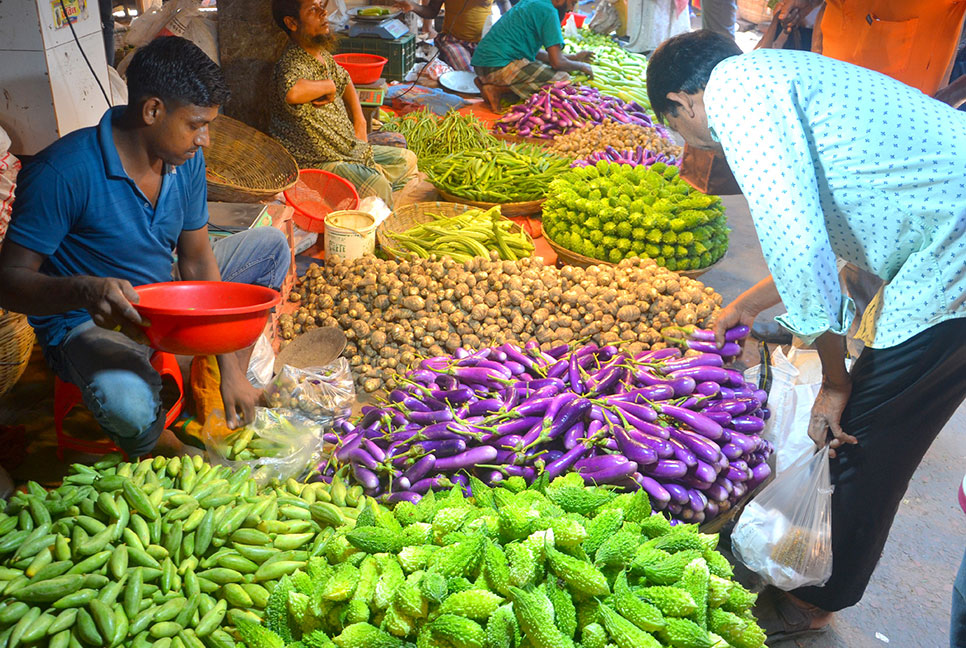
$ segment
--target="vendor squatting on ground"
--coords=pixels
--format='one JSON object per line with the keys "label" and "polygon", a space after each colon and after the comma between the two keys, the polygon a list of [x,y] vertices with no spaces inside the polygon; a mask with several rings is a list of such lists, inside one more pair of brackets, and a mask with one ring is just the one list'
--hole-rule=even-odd
{"label": "vendor squatting on ground", "polygon": [[527,99],[544,85],[569,78],[569,72],[581,72],[592,78],[593,72],[590,62],[595,58],[591,51],[583,51],[573,55],[564,55],[563,50],[564,43],[561,27],[561,19],[576,6],[576,0],[522,0],[495,24],[479,43],[472,58],[472,63],[478,76],[476,82],[492,110],[499,112],[501,96],[508,90],[522,99]]}
{"label": "vendor squatting on ground", "polygon": [[[803,340],[816,345],[823,364],[823,384],[812,412],[809,434],[818,445],[831,443],[833,571],[826,586],[797,589],[787,597],[768,590],[755,611],[770,634],[780,636],[827,625],[829,613],[859,602],[879,558],[907,484],[934,439],[966,396],[966,219],[966,115],[884,75],[807,52],[760,50],[744,55],[728,38],[703,30],[673,38],[658,48],[649,63],[647,85],[654,111],[694,146],[724,153],[748,202],[771,274],[723,310],[717,321],[719,331],[740,323],[751,325],[758,313],[782,301],[789,312],[779,320]],[[859,335],[868,344],[849,374],[846,370],[844,336],[852,322],[855,307],[839,286],[837,259],[855,264],[887,282],[866,311]]]}
{"label": "vendor squatting on ground", "polygon": [[[209,241],[205,162],[201,148],[209,143],[208,126],[230,94],[220,70],[194,43],[176,36],[154,40],[136,54],[127,71],[130,104],[108,110],[97,126],[74,131],[40,152],[20,174],[12,221],[0,255],[0,306],[28,315],[50,366],[62,379],[80,387],[84,403],[114,442],[132,458],[151,452],[161,436],[165,421],[160,399],[161,379],[149,362],[153,349],[143,344],[142,319],[130,303],[139,301],[133,285],[170,281],[174,274],[185,280],[224,280],[280,288],[292,258],[284,233],[269,226],[223,238],[212,247]],[[231,427],[251,422],[258,393],[246,379],[249,349],[218,357],[222,397]],[[167,431],[172,451],[182,445]]]}
{"label": "vendor squatting on ground", "polygon": [[369,144],[366,123],[356,90],[346,71],[336,63],[330,51],[336,40],[330,30],[323,0],[272,0],[272,11],[275,22],[292,40],[275,66],[270,133],[287,147],[301,168],[314,168],[329,171],[352,182],[361,197],[377,196],[392,206],[392,191],[402,189],[417,173],[415,154],[407,149]]}

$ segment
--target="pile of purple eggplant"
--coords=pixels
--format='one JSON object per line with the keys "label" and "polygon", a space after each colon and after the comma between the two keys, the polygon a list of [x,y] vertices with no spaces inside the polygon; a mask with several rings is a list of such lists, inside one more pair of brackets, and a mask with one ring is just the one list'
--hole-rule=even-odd
{"label": "pile of purple eggplant", "polygon": [[643,165],[649,167],[656,162],[662,162],[668,165],[678,165],[679,161],[675,157],[660,153],[655,153],[639,146],[634,150],[627,150],[619,151],[611,146],[607,146],[605,150],[593,153],[585,158],[576,160],[572,163],[571,167],[584,167],[593,165],[602,160],[635,166]]}
{"label": "pile of purple eggplant", "polygon": [[593,87],[572,85],[569,81],[561,81],[543,87],[526,101],[511,108],[494,124],[494,131],[505,133],[514,133],[520,136],[547,139],[566,133],[585,123],[601,123],[608,120],[620,123],[627,123],[650,127],[655,125],[646,110],[636,102],[625,102],[620,99],[606,95]]}
{"label": "pile of purple eggplant", "polygon": [[319,467],[319,479],[327,480],[345,465],[368,494],[387,502],[418,501],[425,492],[466,484],[471,473],[490,485],[517,476],[530,483],[545,471],[550,480],[568,471],[578,471],[587,483],[648,492],[654,510],[665,510],[676,520],[701,523],[727,510],[768,477],[771,445],[759,436],[767,416],[766,393],[745,382],[742,373],[725,367],[725,358],[736,355],[747,326],[730,330],[723,348],[717,349],[710,331],[690,329],[680,346],[648,351],[632,358],[613,346],[562,346],[543,352],[534,342],[521,347],[510,345],[426,359],[406,376],[381,407],[369,406],[355,425],[344,421],[326,440],[334,445],[330,459]]}

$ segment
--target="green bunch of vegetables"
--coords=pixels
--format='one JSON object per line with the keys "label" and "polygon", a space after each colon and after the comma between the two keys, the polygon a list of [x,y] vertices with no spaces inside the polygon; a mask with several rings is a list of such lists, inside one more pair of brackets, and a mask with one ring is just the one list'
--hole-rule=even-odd
{"label": "green bunch of vegetables", "polygon": [[513,223],[501,216],[500,207],[496,206],[488,210],[472,209],[453,217],[446,218],[433,214],[433,221],[417,225],[401,233],[388,231],[387,235],[408,252],[390,250],[396,255],[402,257],[411,253],[421,258],[428,258],[433,255],[440,257],[447,256],[462,264],[476,256],[489,258],[494,250],[500,259],[513,261],[530,256],[534,249],[533,243],[523,231],[512,232]]}
{"label": "green bunch of vegetables", "polygon": [[595,259],[615,263],[630,257],[648,257],[671,270],[695,270],[707,267],[722,257],[727,250],[729,230],[720,198],[697,192],[678,176],[678,168],[661,163],[636,167],[600,160],[596,165],[572,169],[554,180],[543,208],[544,233],[562,247]]}
{"label": "green bunch of vegetables", "polygon": [[650,112],[650,105],[645,82],[647,61],[645,56],[627,51],[609,37],[598,34],[586,28],[580,28],[578,38],[565,38],[565,48],[571,53],[587,50],[593,51],[597,57],[593,63],[594,78],[591,79],[580,73],[573,76],[576,83],[596,88],[606,95],[617,97],[626,102],[636,102]]}
{"label": "green bunch of vegetables", "polygon": [[401,133],[406,139],[408,148],[417,155],[419,169],[425,171],[441,158],[469,149],[484,149],[496,145],[498,141],[483,123],[473,115],[463,115],[451,110],[442,119],[424,109],[401,116],[393,116],[383,123],[382,130]]}
{"label": "green bunch of vegetables", "polygon": [[92,466],[75,464],[61,486],[50,492],[34,482],[10,498],[0,519],[0,646],[92,647],[236,648],[235,629],[259,623],[262,617],[287,609],[288,599],[275,594],[279,580],[305,567],[312,556],[321,554],[329,536],[318,533],[325,528],[350,526],[367,503],[360,486],[347,489],[344,482],[301,484],[289,479],[285,484],[259,489],[248,467],[238,471],[205,463],[198,457],[157,458],[128,463],[111,454]]}
{"label": "green bunch of vegetables", "polygon": [[551,180],[569,167],[570,160],[547,152],[542,148],[531,145],[500,143],[494,146],[463,151],[439,160],[426,171],[430,181],[439,189],[456,196],[474,201],[500,204],[538,200],[545,196]]}
{"label": "green bunch of vegetables", "polygon": [[666,517],[652,514],[645,492],[619,495],[604,488],[585,487],[581,475],[572,472],[549,483],[544,479],[527,488],[521,477],[510,477],[502,487],[491,488],[472,477],[466,492],[461,484],[442,494],[427,493],[419,502],[401,501],[390,514],[373,505],[344,527],[323,532],[323,548],[305,567],[280,580],[271,597],[288,603],[266,612],[262,625],[240,620],[238,629],[247,648],[401,648],[415,644],[418,648],[606,648],[762,648],[766,637],[750,611],[757,597],[732,579],[732,566],[716,549],[718,535],[701,534],[695,525],[672,526]]}

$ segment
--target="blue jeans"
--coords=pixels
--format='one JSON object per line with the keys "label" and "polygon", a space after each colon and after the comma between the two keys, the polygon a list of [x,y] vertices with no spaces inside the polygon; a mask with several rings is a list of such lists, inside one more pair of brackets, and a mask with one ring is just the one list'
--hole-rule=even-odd
{"label": "blue jeans", "polygon": [[964,555],[954,585],[952,596],[950,631],[950,648],[966,648],[966,555]]}
{"label": "blue jeans", "polygon": [[[84,404],[115,444],[133,458],[151,452],[163,429],[165,415],[161,410],[161,377],[150,364],[152,349],[136,342],[119,332],[98,327],[89,320],[69,331],[60,345],[44,350],[48,363],[61,379],[77,385],[81,390]],[[291,260],[287,239],[282,232],[272,227],[261,227],[224,238],[214,244],[213,249],[223,280],[279,288],[284,280]]]}

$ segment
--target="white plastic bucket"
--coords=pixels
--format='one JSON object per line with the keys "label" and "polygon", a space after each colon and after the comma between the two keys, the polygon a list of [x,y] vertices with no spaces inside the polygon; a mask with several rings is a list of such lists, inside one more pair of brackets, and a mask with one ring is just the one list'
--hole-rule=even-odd
{"label": "white plastic bucket", "polygon": [[349,261],[374,253],[376,224],[373,216],[365,212],[354,210],[331,211],[325,218],[324,239],[325,256],[327,260],[342,260]]}

